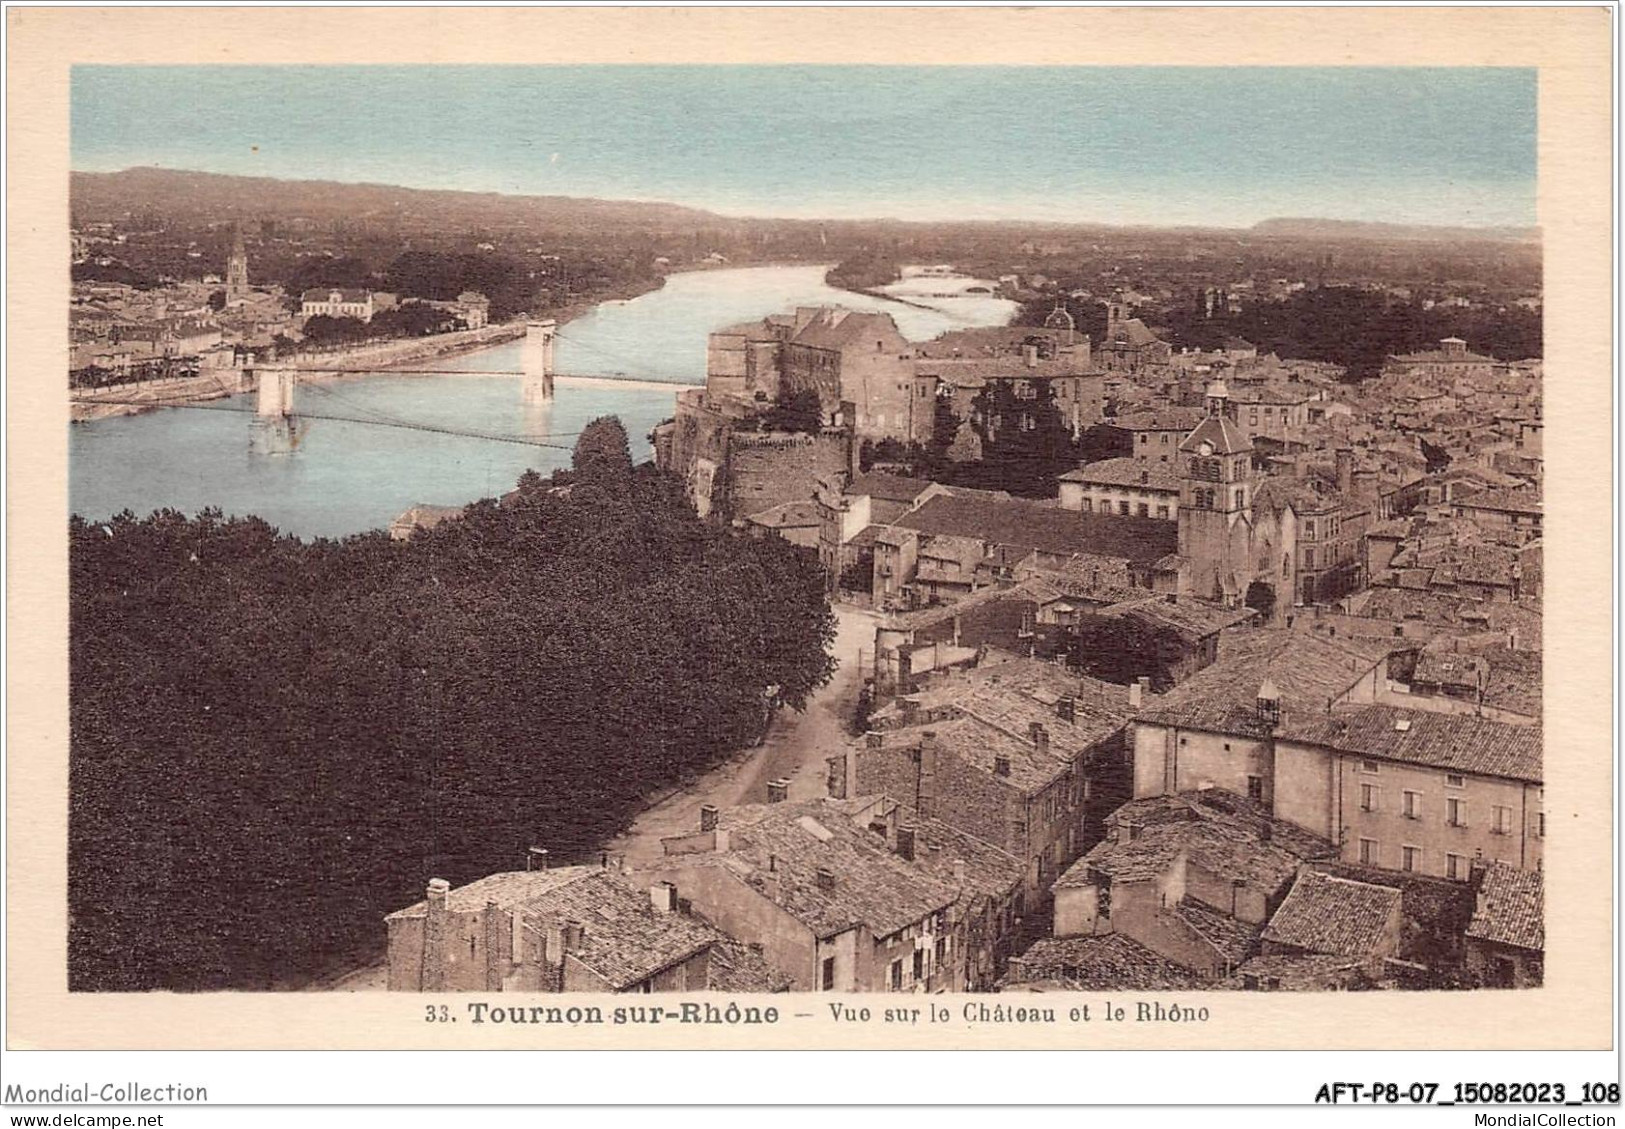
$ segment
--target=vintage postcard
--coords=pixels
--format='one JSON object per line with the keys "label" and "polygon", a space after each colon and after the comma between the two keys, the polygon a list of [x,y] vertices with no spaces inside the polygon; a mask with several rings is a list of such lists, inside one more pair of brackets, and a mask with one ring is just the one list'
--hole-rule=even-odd
{"label": "vintage postcard", "polygon": [[1601,9],[930,9],[201,9],[10,11],[7,1040],[13,1049],[518,1048],[1606,1048],[1609,1043],[1614,909],[1610,655],[1609,14]]}

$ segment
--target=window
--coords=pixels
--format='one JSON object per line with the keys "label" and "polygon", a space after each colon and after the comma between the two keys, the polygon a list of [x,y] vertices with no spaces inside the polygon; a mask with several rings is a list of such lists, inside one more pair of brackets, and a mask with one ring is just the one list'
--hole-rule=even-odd
{"label": "window", "polygon": [[1493,812],[1493,833],[1503,835],[1510,834],[1512,818],[1512,808],[1496,805]]}
{"label": "window", "polygon": [[1546,832],[1546,824],[1544,811],[1535,813],[1535,835],[1544,839]]}
{"label": "window", "polygon": [[1093,511],[1093,500],[1087,496],[1082,499],[1082,512],[1088,513]]}
{"label": "window", "polygon": [[1315,553],[1313,548],[1304,548],[1304,568],[1315,568]]}
{"label": "window", "polygon": [[1256,802],[1263,802],[1263,780],[1261,776],[1249,775],[1247,779],[1247,791],[1249,798]]}
{"label": "window", "polygon": [[1366,760],[1362,760],[1359,764],[1359,772],[1369,774],[1377,774],[1379,770],[1377,762]]}
{"label": "window", "polygon": [[1148,443],[1149,436],[1142,432],[1139,436],[1139,441],[1142,446]]}
{"label": "window", "polygon": [[1448,825],[1455,827],[1467,827],[1467,809],[1465,801],[1454,797],[1446,799],[1446,821]]}
{"label": "window", "polygon": [[1168,434],[1165,433],[1160,436],[1160,440],[1161,444],[1166,445],[1171,441]]}
{"label": "window", "polygon": [[889,986],[892,991],[901,991],[903,980],[903,961],[899,959],[891,963],[889,970]]}
{"label": "window", "polygon": [[1315,535],[1315,524],[1313,519],[1306,519],[1304,523],[1304,535],[1306,539],[1313,539]]}
{"label": "window", "polygon": [[1166,520],[1169,516],[1169,507],[1166,505],[1159,505],[1157,508],[1157,516]]}
{"label": "window", "polygon": [[1360,790],[1360,809],[1365,812],[1376,812],[1378,808],[1378,787],[1370,784],[1362,784]]}
{"label": "window", "polygon": [[1447,787],[1461,788],[1465,787],[1464,776],[1451,774],[1446,776],[1445,782]]}
{"label": "window", "polygon": [[1380,858],[1380,851],[1377,841],[1363,838],[1359,840],[1359,860],[1361,864],[1374,866],[1379,864]]}
{"label": "window", "polygon": [[1149,517],[1149,506],[1145,503],[1139,503],[1137,506],[1137,516],[1142,517]]}
{"label": "window", "polygon": [[1120,501],[1118,504],[1118,511],[1121,516],[1128,516],[1130,513],[1130,504],[1125,501]]}
{"label": "window", "polygon": [[922,981],[925,977],[925,950],[916,948],[913,957],[913,977],[915,981]]}
{"label": "window", "polygon": [[1402,849],[1402,869],[1407,872],[1416,872],[1420,870],[1422,861],[1422,852],[1420,848],[1406,845]]}
{"label": "window", "polygon": [[1418,792],[1408,790],[1403,793],[1403,814],[1410,819],[1421,819],[1421,812],[1422,795]]}
{"label": "window", "polygon": [[1452,854],[1446,854],[1446,877],[1461,881],[1467,877],[1466,861],[1463,856]]}
{"label": "window", "polygon": [[821,969],[821,989],[827,991],[833,990],[835,986],[835,969],[836,961],[834,956],[823,958]]}

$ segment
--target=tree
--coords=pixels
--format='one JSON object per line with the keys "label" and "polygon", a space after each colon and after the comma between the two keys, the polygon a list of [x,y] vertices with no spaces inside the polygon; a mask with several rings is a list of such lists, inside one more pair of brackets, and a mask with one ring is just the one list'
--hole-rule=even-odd
{"label": "tree", "polygon": [[546,844],[562,861],[592,857],[649,796],[759,737],[767,694],[796,710],[831,676],[834,627],[817,565],[782,540],[737,538],[698,519],[674,479],[642,468],[625,474],[623,490],[549,491],[533,476],[503,505],[489,500],[402,543],[379,532],[303,543],[258,520],[172,512],[70,523],[69,985],[80,990],[265,988],[376,953],[384,914],[417,900],[429,876],[459,884],[515,866],[529,845]]}
{"label": "tree", "polygon": [[617,416],[601,416],[589,422],[577,438],[572,457],[572,467],[580,478],[591,480],[622,475],[632,470],[628,435]]}
{"label": "tree", "polygon": [[227,293],[223,290],[216,290],[210,293],[207,302],[209,309],[217,312],[225,309],[227,302]]}
{"label": "tree", "polygon": [[763,425],[766,430],[818,434],[822,424],[821,402],[816,391],[809,389],[802,389],[790,392],[781,389],[777,403],[763,416]]}
{"label": "tree", "polygon": [[1164,626],[1147,624],[1122,616],[1084,616],[1070,631],[1069,655],[1070,663],[1092,677],[1121,684],[1131,683],[1141,677],[1150,678],[1154,690],[1162,690],[1172,683],[1171,671],[1188,649],[1177,631]]}

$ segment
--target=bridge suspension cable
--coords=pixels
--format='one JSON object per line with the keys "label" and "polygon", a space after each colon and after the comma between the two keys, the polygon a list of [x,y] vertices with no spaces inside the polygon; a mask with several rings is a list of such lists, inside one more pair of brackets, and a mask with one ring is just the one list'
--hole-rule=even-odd
{"label": "bridge suspension cable", "polygon": [[[495,442],[569,451],[574,451],[573,445],[549,442],[525,437],[480,432],[388,418],[366,418],[301,411],[296,413],[296,418],[350,423],[367,426],[377,426]],[[122,399],[102,398],[79,402],[94,404],[173,407],[188,410],[219,412],[252,416],[257,414],[253,409],[192,402],[178,402],[165,405],[151,399]],[[553,434],[554,439],[573,438],[579,436],[580,432]]]}

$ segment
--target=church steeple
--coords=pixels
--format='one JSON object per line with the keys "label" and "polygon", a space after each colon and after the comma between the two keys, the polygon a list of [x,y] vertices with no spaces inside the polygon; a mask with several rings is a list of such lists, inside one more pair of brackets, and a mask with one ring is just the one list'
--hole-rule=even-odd
{"label": "church steeple", "polygon": [[226,279],[226,295],[228,303],[249,296],[248,262],[240,225],[233,225],[233,243],[227,260]]}

